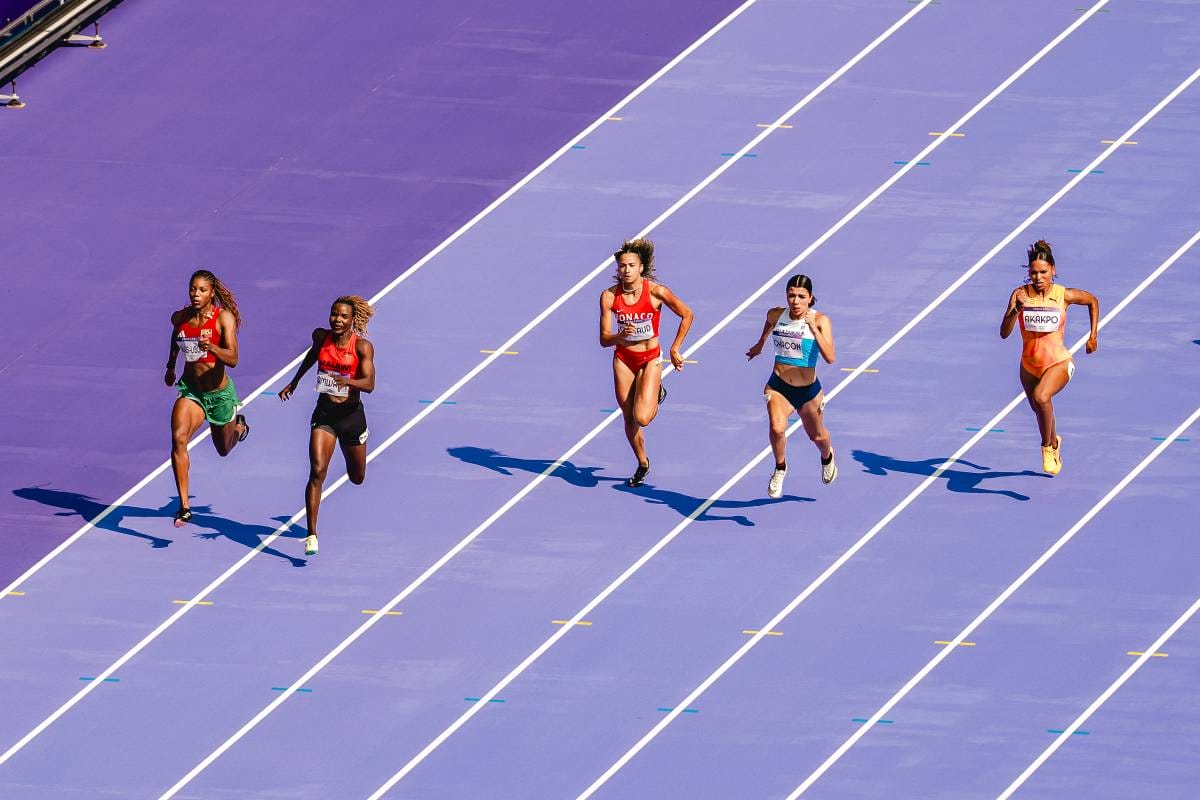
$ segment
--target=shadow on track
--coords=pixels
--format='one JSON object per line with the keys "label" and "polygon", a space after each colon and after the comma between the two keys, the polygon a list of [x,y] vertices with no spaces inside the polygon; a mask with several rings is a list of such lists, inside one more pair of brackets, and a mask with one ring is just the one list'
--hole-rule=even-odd
{"label": "shadow on track", "polygon": [[[942,472],[940,477],[946,481],[946,489],[953,492],[1002,495],[1018,501],[1029,501],[1029,496],[1011,490],[981,488],[979,484],[986,480],[1014,477],[1050,478],[1046,473],[1024,470],[1019,472],[1005,471],[988,471],[990,468],[959,459],[954,462],[954,466]],[[853,450],[853,458],[863,465],[865,472],[874,475],[884,476],[893,471],[922,476],[932,476],[939,465],[946,462],[947,458],[932,458],[918,461],[901,459],[860,450]],[[978,472],[970,472],[954,468],[959,466],[972,468]]]}
{"label": "shadow on track", "polygon": [[[600,467],[580,467],[565,461],[550,476],[562,479],[571,485],[582,488],[595,488],[602,482],[610,483],[615,490],[641,498],[648,503],[667,506],[687,518],[704,504],[706,499],[656,487],[650,483],[636,489],[625,486],[625,479],[598,475]],[[492,449],[467,446],[447,448],[449,454],[463,461],[506,475],[513,475],[516,470],[541,475],[554,461],[549,459],[523,459],[509,456]],[[789,502],[814,502],[813,498],[786,495],[778,500],[762,498],[747,501],[717,500],[696,518],[696,522],[717,521],[732,521],[743,526],[754,526],[754,522],[744,515],[723,516],[708,513],[713,509],[744,509]]]}
{"label": "shadow on track", "polygon": [[[211,533],[194,533],[196,537],[213,540],[223,537],[249,548],[257,547],[263,539],[272,534],[275,529],[267,526],[244,524],[211,514],[211,506],[192,506],[193,518],[189,524],[209,529]],[[99,529],[147,540],[153,548],[166,548],[175,540],[150,535],[125,526],[129,519],[171,519],[178,504],[177,499],[173,498],[161,506],[154,508],[125,505],[116,507],[95,526]],[[79,516],[85,521],[93,520],[107,508],[106,504],[83,494],[39,487],[27,487],[14,490],[13,495],[50,507],[64,509],[55,516]],[[307,566],[305,561],[269,547],[262,552],[285,560],[297,567]],[[294,527],[284,535],[288,538],[303,538],[304,534]],[[273,518],[281,523],[287,521],[287,516]]]}

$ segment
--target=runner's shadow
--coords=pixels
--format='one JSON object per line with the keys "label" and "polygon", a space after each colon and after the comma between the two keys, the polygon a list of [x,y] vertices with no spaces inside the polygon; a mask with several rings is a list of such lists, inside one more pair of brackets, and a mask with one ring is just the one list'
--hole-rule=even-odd
{"label": "runner's shadow", "polygon": [[[147,540],[155,548],[165,548],[175,540],[153,536],[125,526],[128,519],[172,519],[179,500],[174,498],[156,509],[129,505],[117,506],[94,526],[99,529]],[[191,523],[209,529],[214,532],[193,534],[204,539],[216,539],[223,536],[247,547],[256,547],[276,529],[267,526],[243,524],[211,514],[211,506],[192,505],[193,517]],[[77,493],[39,487],[27,487],[14,490],[16,496],[51,507],[66,509],[55,516],[79,516],[86,522],[93,520],[109,507],[94,498]],[[286,560],[296,567],[306,566],[306,560],[294,558],[268,546],[263,552]],[[302,537],[293,527],[285,536],[291,538]],[[286,522],[289,517],[275,517],[278,522]]]}
{"label": "runner's shadow", "polygon": [[[648,503],[665,505],[686,517],[690,516],[705,503],[704,499],[656,487],[650,484],[634,489],[624,485],[625,479],[598,475],[601,467],[579,467],[570,462],[564,462],[551,474],[572,485],[583,488],[595,488],[602,482],[612,483],[614,489],[641,497]],[[516,470],[538,474],[545,472],[554,462],[549,459],[523,459],[505,455],[493,449],[468,446],[447,448],[449,454],[465,462],[477,465],[505,475],[512,475]],[[784,502],[812,502],[814,499],[789,495],[777,500],[762,498],[750,501],[718,500],[696,517],[696,521],[732,521],[744,526],[753,526],[754,522],[742,515],[722,516],[709,513],[710,509],[743,509]]]}
{"label": "runner's shadow", "polygon": [[[541,475],[554,461],[549,459],[523,459],[505,455],[493,449],[469,446],[447,448],[447,452],[452,456],[466,462],[509,476],[513,474],[512,470],[518,470]],[[559,466],[551,475],[562,479],[571,485],[583,488],[593,488],[598,486],[600,481],[616,481],[616,478],[603,478],[596,475],[599,467],[578,467],[568,461]]]}
{"label": "runner's shadow", "polygon": [[[673,491],[658,488],[651,484],[645,484],[641,487],[633,488],[626,486],[623,480],[612,487],[616,490],[644,498],[646,503],[665,505],[685,517],[691,517],[707,500]],[[752,527],[756,524],[746,516],[740,515],[721,516],[709,514],[709,509],[744,509],[789,502],[815,502],[814,498],[791,495],[785,495],[779,499],[759,498],[749,501],[727,500],[717,500],[707,507],[695,518],[695,522],[722,521],[732,521],[743,526]]]}
{"label": "runner's shadow", "polygon": [[[109,507],[92,497],[77,493],[40,487],[23,487],[13,491],[13,495],[51,507],[66,509],[55,516],[78,516],[89,523]],[[156,509],[127,505],[117,506],[94,526],[100,529],[147,540],[153,548],[166,548],[173,540],[146,534],[122,525],[127,519],[172,518],[175,502],[169,502]],[[209,511],[206,505],[195,510]]]}
{"label": "runner's shadow", "polygon": [[[259,548],[263,540],[274,534],[277,529],[267,526],[241,523],[207,513],[197,513],[193,506],[193,516],[190,524],[211,529],[212,533],[194,533],[196,537],[208,540],[215,540],[223,537],[251,549]],[[261,548],[262,553],[286,560],[294,567],[307,567],[306,559],[292,557],[281,551],[269,546]],[[296,539],[303,539],[307,532],[294,524],[279,538]],[[286,516],[278,516],[271,518],[283,524],[291,518]]]}
{"label": "runner's shadow", "polygon": [[[1018,472],[1006,471],[989,471],[988,467],[982,466],[957,458],[953,465],[969,467],[980,472],[969,472],[952,467],[942,472],[940,477],[946,479],[946,487],[949,491],[967,493],[998,494],[1020,501],[1029,501],[1029,496],[1010,490],[980,488],[979,484],[986,480],[1013,477],[1028,477],[1049,478],[1048,474],[1027,470]],[[923,476],[933,475],[939,465],[946,462],[948,458],[933,458],[917,461],[899,459],[866,451],[854,450],[852,456],[863,465],[864,471],[870,474],[883,476],[891,472],[900,472]]]}

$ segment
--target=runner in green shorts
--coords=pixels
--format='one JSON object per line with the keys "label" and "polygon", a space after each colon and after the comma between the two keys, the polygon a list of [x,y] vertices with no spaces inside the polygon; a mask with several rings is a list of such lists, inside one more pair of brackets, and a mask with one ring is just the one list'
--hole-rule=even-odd
{"label": "runner in green shorts", "polygon": [[[210,424],[214,446],[221,457],[226,456],[250,432],[245,416],[235,413],[239,402],[232,379],[226,373],[226,368],[236,367],[238,363],[237,331],[242,320],[233,294],[208,270],[198,270],[191,277],[189,285],[189,305],[171,314],[172,332],[169,358],[164,379],[167,386],[176,386],[179,393],[171,413],[172,443],[171,462],[180,502],[175,518],[176,528],[185,524],[193,517],[189,505],[189,456],[187,444],[206,420]],[[176,361],[180,351],[185,355],[183,376],[176,383]]]}

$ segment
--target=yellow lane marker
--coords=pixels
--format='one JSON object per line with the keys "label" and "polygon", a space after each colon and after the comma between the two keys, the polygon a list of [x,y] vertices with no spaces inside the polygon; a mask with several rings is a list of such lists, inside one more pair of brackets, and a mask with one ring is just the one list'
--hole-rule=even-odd
{"label": "yellow lane marker", "polygon": [[[976,646],[976,643],[963,641],[958,643],[959,646],[970,647]],[[942,645],[947,645],[952,643],[947,640],[935,640],[933,644]]]}
{"label": "yellow lane marker", "polygon": [[7,592],[8,596],[25,596],[25,592],[15,591],[11,592]]}
{"label": "yellow lane marker", "polygon": [[[1145,651],[1129,651],[1126,655],[1135,656],[1140,656],[1145,655]],[[1151,657],[1168,657],[1167,653],[1156,652],[1151,654]]]}
{"label": "yellow lane marker", "polygon": [[[373,614],[371,615],[382,613],[378,610],[365,609],[360,613],[367,614]],[[400,611],[388,611],[386,612],[381,612],[385,615],[393,615],[398,616],[404,613]]]}
{"label": "yellow lane marker", "polygon": [[[784,635],[782,631],[768,631],[764,634],[767,636],[780,636]],[[757,634],[761,631],[757,630],[743,630],[742,634],[753,635]]]}
{"label": "yellow lane marker", "polygon": [[623,121],[624,117],[614,117],[616,116],[607,118],[607,121]]}
{"label": "yellow lane marker", "polygon": [[[518,355],[518,351],[503,351],[502,355],[511,355],[513,356]],[[493,354],[499,351],[493,350],[480,350],[481,353],[488,354]]]}
{"label": "yellow lane marker", "polygon": [[697,360],[686,360],[686,359],[682,362],[685,364],[697,364],[700,362]]}
{"label": "yellow lane marker", "polygon": [[[965,137],[965,133],[956,132],[948,134],[951,137],[959,137],[957,138]],[[929,136],[942,136],[946,132],[929,132]]]}
{"label": "yellow lane marker", "polygon": [[[552,624],[560,625],[564,625],[569,624],[570,620],[551,620]],[[590,621],[580,621],[575,623],[576,625],[581,626],[591,626],[594,624]]]}
{"label": "yellow lane marker", "polygon": [[[213,601],[198,601],[195,605],[207,606],[211,606],[214,604]],[[185,605],[190,601],[184,600],[172,600],[174,604]]]}
{"label": "yellow lane marker", "polygon": [[[755,126],[762,128],[770,128],[772,124],[764,123],[759,123]],[[785,129],[790,129],[795,126],[785,124],[781,124],[775,127]]]}
{"label": "yellow lane marker", "polygon": [[[864,369],[863,372],[866,373],[877,373],[880,371],[877,369]],[[849,372],[854,372],[855,368],[842,367],[840,371]]]}
{"label": "yellow lane marker", "polygon": [[[1116,144],[1118,140],[1100,140],[1100,143],[1105,144]],[[1126,145],[1136,145],[1139,143],[1136,141],[1126,141],[1121,144]]]}

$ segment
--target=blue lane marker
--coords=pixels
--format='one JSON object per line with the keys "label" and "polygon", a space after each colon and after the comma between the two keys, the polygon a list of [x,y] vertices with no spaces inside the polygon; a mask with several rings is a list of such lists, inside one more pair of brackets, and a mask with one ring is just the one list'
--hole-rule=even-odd
{"label": "blue lane marker", "polygon": [[[1178,437],[1173,441],[1178,442],[1191,442],[1190,438]],[[1155,441],[1166,441],[1167,437],[1155,436],[1150,438]]]}
{"label": "blue lane marker", "polygon": [[601,414],[602,413],[611,413],[616,411],[618,409],[612,408],[604,408],[600,409]]}
{"label": "blue lane marker", "polygon": [[[978,432],[983,429],[979,427],[966,427],[965,430],[972,432]],[[988,432],[998,433],[1005,432],[1005,429],[999,428],[991,428]]]}
{"label": "blue lane marker", "polygon": [[[1084,171],[1081,169],[1068,169],[1067,172],[1070,173],[1080,173]],[[1103,174],[1105,170],[1092,170],[1087,174]]]}
{"label": "blue lane marker", "polygon": [[587,147],[586,146],[577,144],[572,146],[571,149],[581,150],[582,149],[587,149]]}
{"label": "blue lane marker", "polygon": [[[746,158],[757,158],[759,155],[752,153],[743,154],[741,157]],[[733,153],[722,153],[721,157],[727,158],[732,157],[737,154]]]}
{"label": "blue lane marker", "polygon": [[[1047,729],[1047,732],[1051,734],[1062,734],[1066,731],[1062,729]],[[1072,735],[1090,735],[1090,732],[1086,731],[1077,730],[1072,733]]]}
{"label": "blue lane marker", "polygon": [[[674,710],[674,707],[659,707],[656,711],[663,712],[670,712]],[[681,713],[699,713],[698,709],[691,708],[683,709]]]}
{"label": "blue lane marker", "polygon": [[[867,718],[853,718],[851,722],[861,723],[865,723],[869,721]],[[894,724],[893,720],[879,719],[876,724]]]}
{"label": "blue lane marker", "polygon": [[[419,403],[424,404],[431,404],[435,401],[426,399],[418,400]],[[452,405],[457,404],[457,401],[450,401],[442,401],[442,405]]]}
{"label": "blue lane marker", "polygon": [[[465,697],[464,700],[470,702],[478,702],[482,699],[478,697]],[[490,703],[503,703],[506,701],[504,699],[494,698],[487,701]]]}
{"label": "blue lane marker", "polygon": [[[916,166],[930,166],[931,162],[925,161],[916,162]],[[910,163],[909,161],[894,161],[893,164],[898,165],[906,165]]]}
{"label": "blue lane marker", "polygon": [[[117,678],[108,677],[110,678],[106,678],[101,682],[111,682],[115,683],[121,680]],[[80,681],[94,681],[96,677],[80,677]]]}
{"label": "blue lane marker", "polygon": [[[310,688],[298,688],[295,692],[312,693],[313,690]],[[272,687],[272,691],[280,691],[278,692],[286,691],[288,687]]]}

